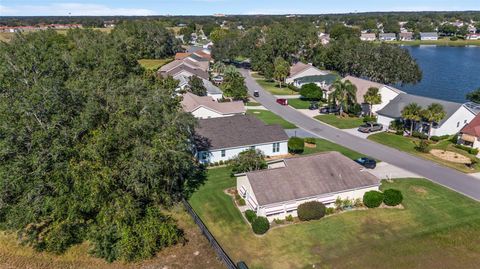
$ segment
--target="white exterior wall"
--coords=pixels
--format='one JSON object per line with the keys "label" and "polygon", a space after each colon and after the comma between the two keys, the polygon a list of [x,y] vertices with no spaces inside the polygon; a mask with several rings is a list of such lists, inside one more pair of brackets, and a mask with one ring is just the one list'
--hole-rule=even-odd
{"label": "white exterior wall", "polygon": [[326,72],[319,70],[313,66],[309,68],[295,75],[296,76],[289,77],[286,79],[286,83],[288,84],[293,83],[295,79],[302,77],[309,76],[324,75],[328,74]]}
{"label": "white exterior wall", "polygon": [[388,128],[390,124],[393,120],[395,120],[394,118],[386,117],[388,116],[378,115],[377,118],[377,122],[381,124],[386,128]]}
{"label": "white exterior wall", "polygon": [[219,101],[218,100],[223,98],[223,94],[219,93],[221,94],[213,94],[207,93],[207,97],[208,96],[212,97],[215,101]]}
{"label": "white exterior wall", "polygon": [[199,107],[195,110],[191,112],[194,117],[197,118],[204,119],[211,118],[215,118],[229,116],[235,115],[233,114],[225,115],[218,113],[214,111],[201,106],[202,107]]}
{"label": "white exterior wall", "polygon": [[438,40],[438,37],[421,37],[421,40]]}
{"label": "white exterior wall", "polygon": [[381,104],[373,105],[372,108],[372,112],[375,113],[380,110],[384,108],[387,104],[397,96],[399,95],[398,93],[385,86],[384,86],[378,90],[381,96],[381,100],[382,100]]}
{"label": "white exterior wall", "polygon": [[258,206],[257,200],[254,193],[250,183],[246,175],[238,177],[237,178],[237,191],[240,196],[245,200],[247,206],[251,209],[255,211],[257,211],[256,210]]}
{"label": "white exterior wall", "polygon": [[[248,145],[241,147],[231,148],[225,149],[225,155],[223,158],[221,154],[222,150],[221,149],[210,151],[207,159],[203,160],[199,158],[200,162],[205,163],[212,163],[222,161],[226,161],[235,157],[240,153],[246,150],[250,149],[250,146],[255,146],[255,149],[261,150],[266,156],[277,156],[284,155],[288,154],[288,150],[287,141],[277,141],[279,142],[273,142],[265,144]],[[280,145],[279,152],[273,152],[273,143],[279,143]],[[201,156],[202,152],[198,155]]]}
{"label": "white exterior wall", "polygon": [[432,128],[431,135],[439,136],[446,135],[452,135],[457,133],[476,116],[472,112],[463,106],[462,106],[452,115],[440,126],[436,128]]}

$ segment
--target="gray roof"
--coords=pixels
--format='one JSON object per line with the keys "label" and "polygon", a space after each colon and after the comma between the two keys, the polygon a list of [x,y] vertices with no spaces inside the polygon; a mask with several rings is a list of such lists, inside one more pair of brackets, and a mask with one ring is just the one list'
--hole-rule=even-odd
{"label": "gray roof", "polygon": [[208,94],[223,94],[223,92],[216,86],[211,82],[208,80],[202,79],[203,81],[203,83],[206,89]]}
{"label": "gray roof", "polygon": [[385,116],[392,118],[401,118],[401,112],[405,106],[411,103],[416,103],[422,107],[427,108],[430,104],[435,103],[442,105],[446,115],[443,120],[442,120],[437,124],[441,125],[445,121],[459,109],[464,104],[447,101],[425,97],[413,95],[409,94],[401,93],[387,104],[386,106],[377,112],[377,114]]}
{"label": "gray roof", "polygon": [[285,167],[250,172],[246,173],[247,176],[259,205],[265,205],[278,203],[327,194],[340,192],[353,189],[371,186],[375,186],[380,184],[380,179],[370,173],[364,168],[352,160],[337,152],[328,152],[309,156],[285,159]]}
{"label": "gray roof", "polygon": [[209,60],[202,57],[193,53],[189,56],[187,57],[194,59],[198,61],[209,61]]}
{"label": "gray roof", "polygon": [[188,46],[186,50],[189,53],[193,53],[197,51],[203,50],[203,47],[195,46]]}
{"label": "gray roof", "polygon": [[321,82],[323,81],[328,85],[332,84],[338,77],[337,75],[333,74],[328,74],[326,75],[322,75],[306,76],[295,79],[295,81],[296,81],[302,84],[310,83]]}
{"label": "gray roof", "polygon": [[420,35],[422,37],[438,37],[438,36],[437,32],[421,32]]}
{"label": "gray roof", "polygon": [[387,37],[396,38],[396,34],[394,33],[380,33],[379,36],[380,38],[385,37]]}
{"label": "gray roof", "polygon": [[198,126],[196,129],[196,134],[207,139],[209,143],[209,149],[214,150],[237,147],[277,142],[288,140],[288,136],[280,125],[267,125],[253,115],[234,115],[236,116],[231,116],[216,118],[204,119],[200,119]]}

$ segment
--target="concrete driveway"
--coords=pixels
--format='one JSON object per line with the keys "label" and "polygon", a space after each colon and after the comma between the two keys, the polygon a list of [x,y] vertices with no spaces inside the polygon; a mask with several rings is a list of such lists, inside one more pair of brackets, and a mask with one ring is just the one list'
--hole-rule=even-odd
{"label": "concrete driveway", "polygon": [[368,169],[367,171],[381,179],[385,179],[406,178],[424,178],[421,176],[416,174],[388,163],[384,162],[379,162],[381,163],[377,163],[377,165],[375,169]]}

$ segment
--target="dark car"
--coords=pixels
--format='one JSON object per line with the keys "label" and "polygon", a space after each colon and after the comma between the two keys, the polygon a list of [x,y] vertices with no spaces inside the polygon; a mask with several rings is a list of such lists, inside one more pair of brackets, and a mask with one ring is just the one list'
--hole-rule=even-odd
{"label": "dark car", "polygon": [[356,160],[354,161],[361,165],[365,167],[366,168],[370,169],[374,169],[376,166],[376,161],[373,159],[367,157],[363,157]]}
{"label": "dark car", "polygon": [[309,110],[315,110],[319,108],[318,103],[316,102],[311,102],[309,106]]}
{"label": "dark car", "polygon": [[255,90],[253,96],[255,97],[259,97],[260,95],[259,96],[259,91],[257,90]]}
{"label": "dark car", "polygon": [[285,106],[288,105],[288,100],[283,98],[280,98],[275,101],[280,104]]}
{"label": "dark car", "polygon": [[358,129],[358,131],[364,133],[368,133],[373,132],[380,131],[383,129],[383,125],[379,123],[372,122],[368,122],[363,125],[361,125]]}
{"label": "dark car", "polygon": [[319,109],[320,113],[325,114],[339,113],[340,111],[339,107],[333,106],[326,106],[328,107],[323,107]]}

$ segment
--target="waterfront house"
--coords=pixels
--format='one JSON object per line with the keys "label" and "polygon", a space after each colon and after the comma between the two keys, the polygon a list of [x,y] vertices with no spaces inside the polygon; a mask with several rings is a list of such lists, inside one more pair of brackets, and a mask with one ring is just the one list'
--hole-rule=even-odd
{"label": "waterfront house", "polygon": [[465,37],[466,40],[480,40],[480,33],[476,34],[467,34]]}
{"label": "waterfront house", "polygon": [[399,35],[400,42],[401,41],[411,41],[415,38],[413,38],[413,33],[411,32],[401,32]]}
{"label": "waterfront house", "polygon": [[458,137],[458,144],[460,144],[478,149],[480,148],[480,114],[477,114],[473,120],[460,130]]}
{"label": "waterfront house", "polygon": [[363,41],[374,41],[376,40],[376,36],[375,33],[362,33],[360,37],[360,40]]}
{"label": "waterfront house", "polygon": [[438,34],[435,32],[421,32],[420,34],[420,38],[422,41],[437,40],[438,40]]}
{"label": "waterfront house", "polygon": [[379,36],[379,40],[382,41],[396,41],[397,39],[396,34],[394,33],[380,33]]}
{"label": "waterfront house", "polygon": [[295,80],[296,80],[302,77],[315,76],[323,76],[328,74],[328,72],[326,71],[321,70],[317,68],[311,64],[306,64],[301,62],[297,62],[297,63],[291,66],[290,69],[289,75],[286,79],[286,83],[289,84],[294,84]]}
{"label": "waterfront house", "polygon": [[196,118],[203,119],[210,118],[227,117],[237,115],[241,115],[245,114],[246,109],[242,101],[223,102],[219,102],[209,96],[198,96],[190,92],[186,92],[183,96],[181,104],[184,110],[185,111],[190,113]]}

